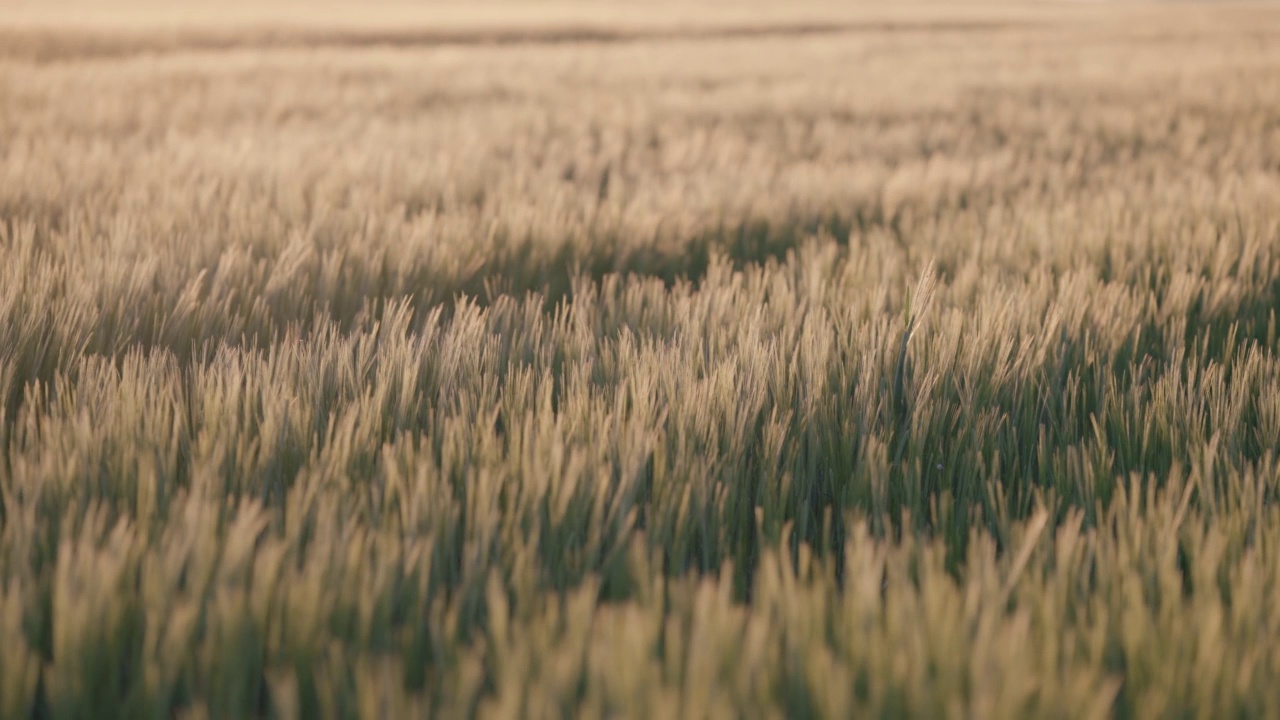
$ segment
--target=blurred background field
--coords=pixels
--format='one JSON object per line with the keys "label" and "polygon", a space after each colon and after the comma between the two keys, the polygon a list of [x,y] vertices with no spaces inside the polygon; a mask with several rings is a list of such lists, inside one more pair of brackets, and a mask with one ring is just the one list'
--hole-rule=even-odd
{"label": "blurred background field", "polygon": [[565,717],[1274,717],[1280,660],[1280,7],[1257,3],[552,3],[196,4],[64,1],[0,5],[0,717]]}

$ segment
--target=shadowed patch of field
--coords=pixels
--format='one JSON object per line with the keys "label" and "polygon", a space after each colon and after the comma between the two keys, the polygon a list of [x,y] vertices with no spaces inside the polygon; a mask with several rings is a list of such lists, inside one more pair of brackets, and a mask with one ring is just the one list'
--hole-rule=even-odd
{"label": "shadowed patch of field", "polygon": [[118,58],[179,52],[203,52],[227,50],[311,49],[315,50],[370,47],[419,48],[458,46],[554,45],[584,43],[623,43],[788,37],[837,34],[957,33],[995,32],[1032,26],[1032,22],[970,21],[933,22],[920,20],[899,22],[787,23],[768,25],[738,25],[683,28],[661,27],[621,29],[589,25],[539,28],[513,27],[492,27],[463,30],[385,30],[371,31],[299,30],[153,33],[141,34],[71,31],[6,31],[0,27],[0,58],[40,63]]}

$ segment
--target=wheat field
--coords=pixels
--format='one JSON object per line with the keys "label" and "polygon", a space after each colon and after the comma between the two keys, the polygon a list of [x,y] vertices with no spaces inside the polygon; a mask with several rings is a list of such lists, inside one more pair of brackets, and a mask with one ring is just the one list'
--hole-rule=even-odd
{"label": "wheat field", "polygon": [[1220,3],[647,3],[305,4],[288,0],[200,7],[148,0],[13,2],[0,6],[0,718],[586,717],[915,718],[1280,718],[1280,6]]}

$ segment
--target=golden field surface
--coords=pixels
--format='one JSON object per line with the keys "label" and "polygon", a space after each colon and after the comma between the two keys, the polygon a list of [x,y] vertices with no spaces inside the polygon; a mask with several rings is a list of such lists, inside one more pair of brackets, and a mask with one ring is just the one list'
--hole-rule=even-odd
{"label": "golden field surface", "polygon": [[1280,6],[1221,3],[541,3],[175,3],[12,0],[0,6],[0,718],[339,717],[1280,718]]}

